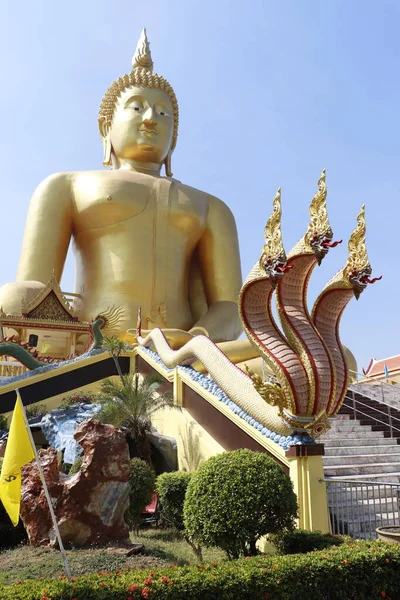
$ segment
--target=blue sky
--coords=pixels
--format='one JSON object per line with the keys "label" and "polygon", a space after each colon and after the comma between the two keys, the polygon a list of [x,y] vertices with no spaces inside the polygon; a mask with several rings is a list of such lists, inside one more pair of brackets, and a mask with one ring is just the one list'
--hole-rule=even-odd
{"label": "blue sky", "polygon": [[[0,68],[2,131],[0,148],[2,227],[1,282],[14,281],[30,195],[41,180],[53,172],[101,168],[102,151],[97,131],[97,109],[107,85],[130,69],[130,62],[141,28],[147,26],[156,71],[166,77],[175,89],[181,110],[180,133],[173,159],[174,175],[184,182],[219,196],[230,206],[237,220],[244,276],[260,254],[264,227],[277,186],[282,186],[284,244],[287,252],[304,233],[308,223],[308,208],[322,167],[327,169],[329,218],[336,238],[348,240],[361,204],[366,203],[369,254],[374,276],[383,275],[383,280],[367,289],[358,302],[353,299],[342,320],[342,341],[354,351],[360,367],[367,365],[371,356],[381,358],[400,353],[398,304],[399,286],[399,119],[400,5],[397,0],[302,0],[235,0],[104,1],[90,0],[61,3],[49,0],[21,3],[3,0]],[[316,271],[309,289],[310,302],[346,259],[346,243],[333,250]],[[71,292],[74,280],[74,258],[68,256],[62,288]]]}

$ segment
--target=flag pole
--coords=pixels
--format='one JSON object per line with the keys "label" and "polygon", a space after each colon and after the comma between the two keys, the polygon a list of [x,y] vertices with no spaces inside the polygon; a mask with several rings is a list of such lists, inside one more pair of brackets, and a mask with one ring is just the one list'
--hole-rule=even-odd
{"label": "flag pole", "polygon": [[18,388],[17,391],[17,396],[20,400],[25,424],[30,440],[39,472],[43,485],[46,498],[53,523],[60,550],[63,560],[65,571],[69,582],[72,582],[71,573],[66,553],[63,544],[56,518],[52,502],[45,479],[44,474],[32,434],[26,415],[24,406]]}

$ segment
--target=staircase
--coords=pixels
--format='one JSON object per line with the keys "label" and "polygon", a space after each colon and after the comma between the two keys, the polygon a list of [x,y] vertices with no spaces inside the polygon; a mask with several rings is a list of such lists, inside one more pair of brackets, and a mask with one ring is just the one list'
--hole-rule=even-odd
{"label": "staircase", "polygon": [[400,482],[400,446],[397,442],[397,438],[384,437],[387,433],[383,428],[378,430],[379,426],[367,424],[363,421],[351,419],[349,414],[340,414],[334,421],[331,430],[319,439],[325,444],[324,470],[325,476],[331,478],[340,478],[345,477],[354,480],[363,480],[380,481],[396,483]]}
{"label": "staircase", "polygon": [[376,526],[399,524],[400,478],[400,389],[389,386],[391,394],[390,404],[379,401],[382,396],[382,388],[374,387],[372,391],[367,384],[356,384],[349,389],[342,407],[332,423],[332,428],[318,440],[325,444],[324,471],[327,483],[328,500],[333,532],[347,534],[360,538],[375,537]]}
{"label": "staircase", "polygon": [[[382,389],[366,384],[355,384],[348,391],[346,397],[337,417],[333,420],[331,430],[320,439],[325,445],[324,471],[326,477],[345,477],[354,479],[400,483],[400,478],[400,405],[400,388],[387,385],[392,395],[390,399],[390,405],[379,400],[379,394],[382,399]],[[384,389],[384,399],[388,394]]]}

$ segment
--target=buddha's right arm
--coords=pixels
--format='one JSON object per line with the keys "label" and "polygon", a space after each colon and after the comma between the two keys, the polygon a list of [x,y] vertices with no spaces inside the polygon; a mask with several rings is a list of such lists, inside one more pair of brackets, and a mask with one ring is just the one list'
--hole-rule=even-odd
{"label": "buddha's right arm", "polygon": [[60,173],[49,176],[37,187],[31,200],[26,223],[22,249],[18,268],[17,281],[33,280],[47,284],[54,270],[57,281],[61,278],[70,240],[72,229],[72,196],[71,173]]}

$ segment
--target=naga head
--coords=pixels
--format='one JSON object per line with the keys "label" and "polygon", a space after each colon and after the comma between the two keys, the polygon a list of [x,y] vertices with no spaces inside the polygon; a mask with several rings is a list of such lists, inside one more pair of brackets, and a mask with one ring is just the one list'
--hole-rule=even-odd
{"label": "naga head", "polygon": [[363,205],[357,218],[357,225],[350,238],[348,245],[348,249],[349,255],[345,269],[345,275],[353,288],[354,296],[358,299],[365,288],[376,281],[381,279],[381,277],[370,279],[372,273],[372,269],[369,260],[365,243],[366,224],[365,215],[365,205]]}
{"label": "naga head", "polygon": [[287,267],[287,259],[285,251],[283,247],[281,227],[281,217],[282,213],[281,204],[281,188],[279,188],[273,201],[273,211],[265,227],[264,233],[265,241],[262,254],[259,261],[260,268],[265,271],[274,289],[278,282],[285,272],[292,267]]}
{"label": "naga head", "polygon": [[336,246],[338,242],[332,242],[333,233],[329,223],[326,205],[327,190],[326,183],[326,171],[324,168],[318,181],[318,190],[311,202],[309,211],[310,217],[310,222],[306,236],[306,240],[317,258],[318,264],[321,264],[322,260],[328,252],[330,248]]}

